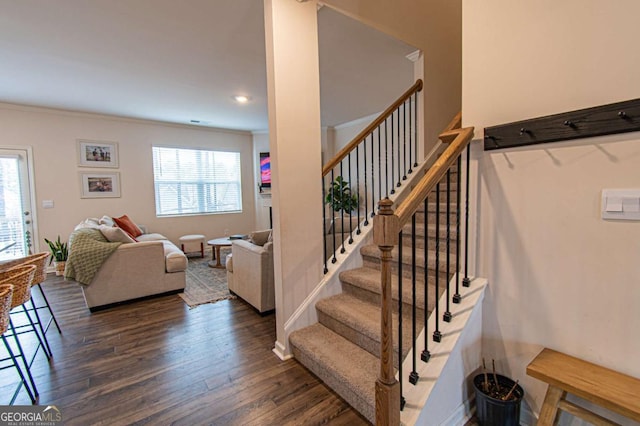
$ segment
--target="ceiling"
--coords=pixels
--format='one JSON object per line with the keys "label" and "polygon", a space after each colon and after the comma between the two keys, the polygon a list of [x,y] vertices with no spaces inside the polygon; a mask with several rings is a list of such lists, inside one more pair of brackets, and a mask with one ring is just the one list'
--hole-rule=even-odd
{"label": "ceiling", "polygon": [[[130,0],[126,1],[100,0],[0,0],[0,102],[38,106],[188,124],[193,120],[200,121],[197,125],[242,130],[258,131],[268,129],[263,2],[258,0]],[[413,83],[413,64],[404,56],[417,50],[323,6],[318,12],[322,125],[333,127],[383,110]],[[251,102],[238,105],[231,97],[239,94],[251,96]]]}

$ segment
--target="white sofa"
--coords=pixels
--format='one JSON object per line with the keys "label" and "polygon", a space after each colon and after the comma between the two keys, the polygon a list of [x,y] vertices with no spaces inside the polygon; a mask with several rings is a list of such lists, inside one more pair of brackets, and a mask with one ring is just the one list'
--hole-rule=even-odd
{"label": "white sofa", "polygon": [[[102,264],[89,284],[81,286],[87,307],[92,311],[102,309],[124,302],[156,295],[181,292],[185,287],[185,273],[187,266],[187,258],[181,250],[164,236],[156,233],[146,233],[136,237],[137,242],[123,242]],[[95,227],[95,219],[88,219],[76,227],[76,230],[82,228]],[[109,223],[104,217],[98,221],[97,229]],[[73,243],[69,249],[73,252]]]}
{"label": "white sofa", "polygon": [[273,264],[273,243],[270,239],[271,230],[253,232],[248,240],[233,240],[232,245],[232,253],[226,257],[227,279],[229,290],[253,306],[259,313],[263,314],[275,309],[274,269]]}

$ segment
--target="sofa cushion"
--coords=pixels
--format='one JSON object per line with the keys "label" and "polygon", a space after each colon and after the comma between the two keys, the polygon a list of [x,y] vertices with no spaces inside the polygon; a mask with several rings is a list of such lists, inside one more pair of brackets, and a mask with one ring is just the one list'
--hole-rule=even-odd
{"label": "sofa cushion", "polygon": [[271,229],[266,229],[268,230],[255,231],[251,233],[249,237],[249,241],[256,245],[260,246],[264,246],[267,242],[271,233]]}
{"label": "sofa cushion", "polygon": [[174,244],[167,240],[163,240],[164,251],[165,257],[166,272],[174,272],[185,271],[187,268],[187,258],[181,250],[177,248]]}
{"label": "sofa cushion", "polygon": [[231,253],[226,256],[226,260],[225,265],[227,271],[232,272],[233,272],[233,260],[232,253]]}
{"label": "sofa cushion", "polygon": [[129,234],[132,238],[136,238],[141,235],[142,235],[142,231],[140,229],[126,214],[118,218],[112,218],[118,227],[122,229]]}
{"label": "sofa cushion", "polygon": [[130,235],[120,228],[116,227],[110,227],[106,225],[100,225],[98,229],[101,230],[100,231],[109,242],[135,243],[137,241],[130,236]]}
{"label": "sofa cushion", "polygon": [[140,236],[136,237],[136,240],[140,242],[147,241],[151,241],[168,240],[164,235],[157,233],[150,233],[148,234],[141,234]]}

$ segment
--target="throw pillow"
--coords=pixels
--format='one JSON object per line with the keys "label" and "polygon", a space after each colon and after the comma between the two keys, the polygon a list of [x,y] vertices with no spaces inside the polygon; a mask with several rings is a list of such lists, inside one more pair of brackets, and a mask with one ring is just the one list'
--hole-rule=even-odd
{"label": "throw pillow", "polygon": [[110,242],[134,243],[137,241],[132,238],[129,234],[122,229],[117,227],[110,227],[106,225],[100,225],[99,229],[105,238]]}
{"label": "throw pillow", "polygon": [[117,226],[122,229],[130,235],[134,239],[139,236],[143,234],[139,227],[126,215],[116,218],[114,217],[113,219]]}
{"label": "throw pillow", "polygon": [[110,217],[106,215],[103,216],[103,217],[99,219],[99,224],[104,225],[111,227],[114,227],[115,225],[114,220]]}
{"label": "throw pillow", "polygon": [[267,243],[271,230],[264,230],[260,231],[255,231],[250,234],[249,238],[250,242],[251,242],[256,245],[263,246]]}

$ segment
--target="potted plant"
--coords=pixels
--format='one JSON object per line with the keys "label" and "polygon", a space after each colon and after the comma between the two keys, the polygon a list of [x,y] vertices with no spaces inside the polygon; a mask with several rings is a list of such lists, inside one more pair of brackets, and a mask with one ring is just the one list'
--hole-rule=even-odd
{"label": "potted plant", "polygon": [[524,395],[524,391],[518,382],[495,372],[495,362],[493,362],[493,371],[491,374],[487,373],[483,358],[483,372],[475,376],[473,382],[476,398],[476,416],[480,426],[519,426],[520,406]]}
{"label": "potted plant", "polygon": [[353,194],[348,182],[341,177],[343,176],[338,176],[331,184],[328,192],[325,197],[325,204],[331,205],[332,209],[337,212],[343,211],[346,213],[350,213],[358,208],[358,198],[357,194]]}
{"label": "potted plant", "polygon": [[60,276],[64,275],[64,271],[66,263],[68,256],[68,246],[66,242],[62,242],[59,235],[56,241],[52,241],[45,238],[44,240],[48,244],[51,253],[50,264],[55,261],[56,275]]}

